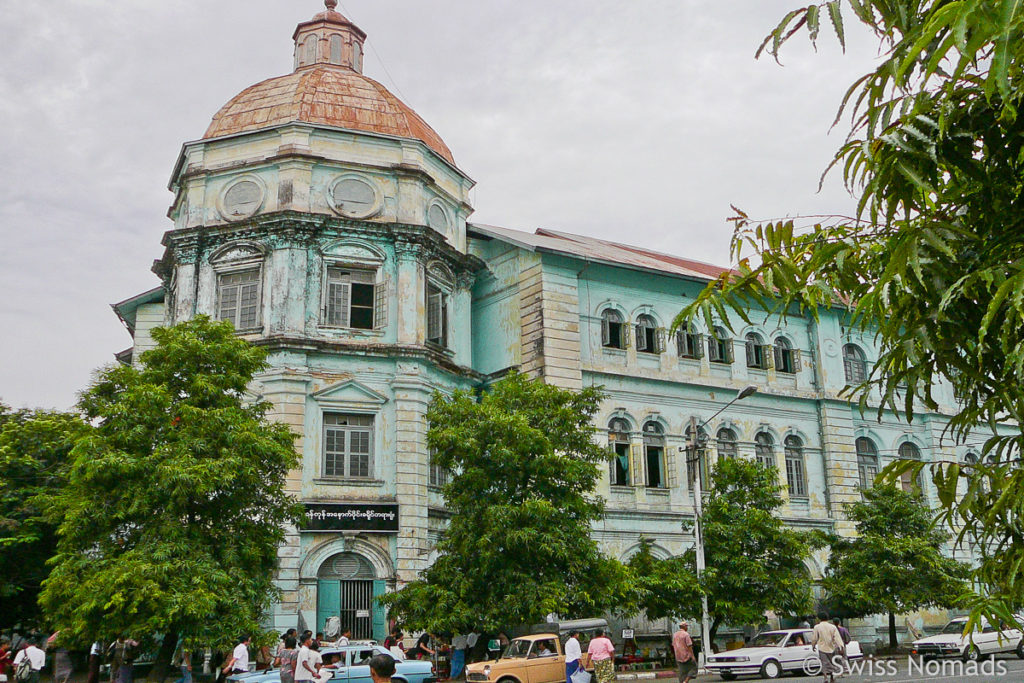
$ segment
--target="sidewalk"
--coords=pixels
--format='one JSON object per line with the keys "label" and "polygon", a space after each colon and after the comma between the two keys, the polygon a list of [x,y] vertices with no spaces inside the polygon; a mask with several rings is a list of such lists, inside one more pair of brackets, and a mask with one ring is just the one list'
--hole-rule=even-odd
{"label": "sidewalk", "polygon": [[[632,672],[620,672],[616,674],[616,681],[629,681],[655,679],[676,678],[677,674],[675,670],[671,670],[661,669],[663,670]],[[702,669],[698,671],[699,676],[708,673],[706,669]]]}

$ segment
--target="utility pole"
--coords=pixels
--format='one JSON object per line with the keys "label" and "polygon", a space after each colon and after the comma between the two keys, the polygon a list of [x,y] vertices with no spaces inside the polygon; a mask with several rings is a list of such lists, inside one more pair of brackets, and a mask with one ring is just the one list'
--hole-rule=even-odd
{"label": "utility pole", "polygon": [[[690,435],[688,447],[689,454],[688,463],[692,463],[696,467],[693,487],[694,497],[695,523],[695,546],[697,579],[699,583],[705,569],[705,561],[702,514],[703,510],[702,491],[702,465],[700,455],[698,439],[698,426],[696,417],[690,417]],[[701,596],[701,646],[699,662],[700,668],[704,668],[711,648],[708,600],[706,592],[702,591]]]}

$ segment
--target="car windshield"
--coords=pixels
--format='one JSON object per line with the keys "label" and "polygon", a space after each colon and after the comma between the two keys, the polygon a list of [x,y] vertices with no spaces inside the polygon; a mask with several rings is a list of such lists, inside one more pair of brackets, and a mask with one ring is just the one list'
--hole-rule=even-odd
{"label": "car windshield", "polygon": [[952,634],[961,635],[963,632],[967,622],[963,620],[955,620],[950,622],[942,629],[941,633],[946,634]]}
{"label": "car windshield", "polygon": [[521,658],[526,657],[529,650],[531,642],[528,640],[521,640],[517,639],[510,642],[503,656],[505,658]]}
{"label": "car windshield", "polygon": [[748,645],[748,647],[781,647],[786,638],[786,633],[771,632],[763,633],[755,637]]}

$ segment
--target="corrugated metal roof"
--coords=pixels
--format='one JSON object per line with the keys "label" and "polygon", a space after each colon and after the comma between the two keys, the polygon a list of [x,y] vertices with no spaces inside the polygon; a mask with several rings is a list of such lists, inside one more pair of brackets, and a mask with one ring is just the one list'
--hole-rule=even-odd
{"label": "corrugated metal roof", "polygon": [[484,224],[470,224],[469,229],[481,236],[501,240],[529,250],[556,253],[598,262],[663,273],[706,281],[716,278],[730,269],[699,261],[629,245],[541,228],[532,233]]}

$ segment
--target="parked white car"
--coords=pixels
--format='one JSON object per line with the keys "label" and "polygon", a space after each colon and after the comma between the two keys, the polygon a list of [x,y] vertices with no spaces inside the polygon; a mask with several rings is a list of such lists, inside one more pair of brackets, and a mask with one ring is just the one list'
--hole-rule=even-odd
{"label": "parked white car", "polygon": [[[763,678],[775,679],[788,672],[806,673],[810,665],[813,672],[818,664],[818,653],[811,645],[812,629],[784,629],[760,633],[745,647],[707,656],[706,666],[709,672],[719,674],[723,680],[731,680],[741,675],[758,675]],[[846,648],[847,659],[860,660],[864,655],[857,641],[851,641]]]}
{"label": "parked white car", "polygon": [[[959,657],[965,661],[974,661],[1000,653],[1015,652],[1019,658],[1024,659],[1024,639],[1020,630],[1007,628],[1000,631],[983,619],[972,634],[964,635],[968,617],[952,619],[937,635],[913,641],[913,653],[927,659],[945,657]],[[1018,623],[1024,623],[1024,615],[1017,615]]]}

